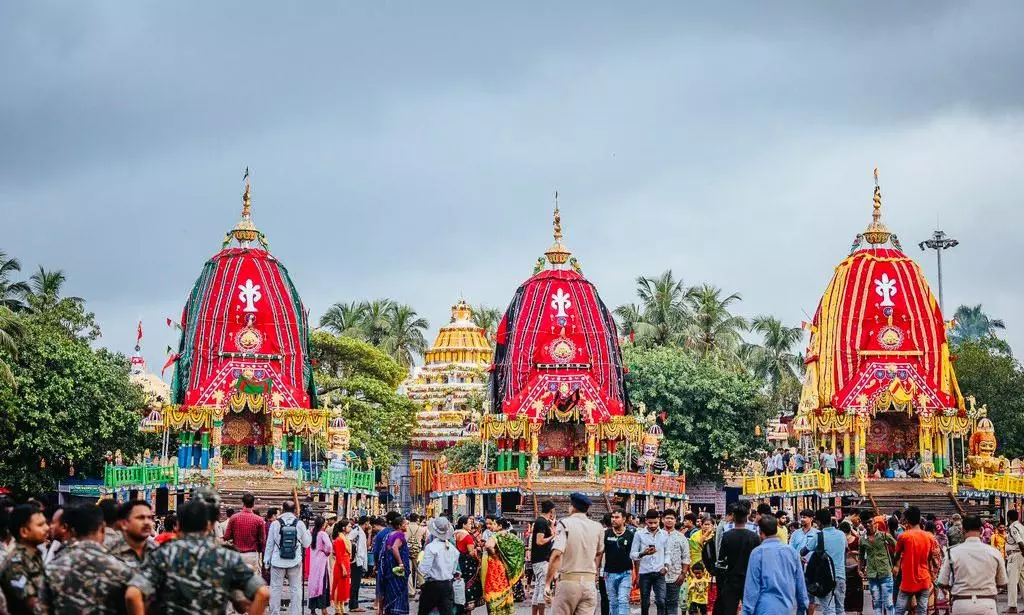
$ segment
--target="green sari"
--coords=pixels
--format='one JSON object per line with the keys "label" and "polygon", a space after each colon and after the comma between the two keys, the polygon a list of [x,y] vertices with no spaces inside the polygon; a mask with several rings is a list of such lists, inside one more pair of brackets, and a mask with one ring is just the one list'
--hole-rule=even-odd
{"label": "green sari", "polygon": [[495,535],[496,546],[494,554],[485,553],[481,567],[481,573],[483,580],[484,597],[489,615],[512,615],[514,611],[513,587],[523,576],[525,565],[525,546],[522,540],[515,535],[507,532],[501,532]]}

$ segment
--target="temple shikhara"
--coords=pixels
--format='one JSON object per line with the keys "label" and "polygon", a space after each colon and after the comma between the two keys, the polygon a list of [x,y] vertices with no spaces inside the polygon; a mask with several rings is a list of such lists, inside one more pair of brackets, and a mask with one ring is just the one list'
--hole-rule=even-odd
{"label": "temple shikhara", "polygon": [[473,413],[470,406],[473,395],[482,402],[488,375],[487,370],[493,358],[493,349],[483,329],[474,324],[472,310],[463,298],[451,307],[451,319],[448,325],[441,327],[431,348],[426,352],[424,365],[417,367],[413,375],[403,386],[406,395],[423,406],[416,416],[415,425],[409,445],[409,474],[411,478],[411,496],[419,501],[431,492],[437,473],[437,461],[443,451],[472,437]]}
{"label": "temple shikhara", "polygon": [[[630,403],[624,381],[625,376],[615,323],[593,284],[584,277],[579,264],[563,244],[560,214],[556,205],[554,217],[554,242],[537,264],[533,275],[517,289],[497,329],[494,361],[490,368],[489,411],[483,415],[479,430],[483,450],[480,467],[473,472],[441,473],[435,483],[435,498],[505,494],[517,502],[522,494],[566,494],[575,490],[599,494],[639,494],[678,500],[685,499],[685,479],[679,475],[655,476],[653,466],[661,436],[660,428]],[[630,471],[635,457],[643,473]]]}

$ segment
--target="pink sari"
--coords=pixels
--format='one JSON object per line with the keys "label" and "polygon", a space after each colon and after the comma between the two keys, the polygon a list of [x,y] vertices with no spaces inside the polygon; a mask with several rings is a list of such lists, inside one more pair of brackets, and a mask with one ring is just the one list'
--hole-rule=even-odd
{"label": "pink sari", "polygon": [[325,583],[330,554],[334,551],[328,535],[325,531],[321,531],[317,534],[315,544],[310,548],[308,587],[308,597],[314,598],[328,594],[329,589]]}

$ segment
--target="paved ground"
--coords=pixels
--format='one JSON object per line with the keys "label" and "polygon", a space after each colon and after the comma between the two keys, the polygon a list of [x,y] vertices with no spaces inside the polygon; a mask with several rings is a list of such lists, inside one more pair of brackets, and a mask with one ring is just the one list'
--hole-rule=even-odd
{"label": "paved ground", "polygon": [[[369,586],[364,586],[360,594],[362,603],[367,610],[366,615],[376,615],[372,608],[372,603],[374,596],[374,588]],[[530,615],[530,608],[528,603],[516,603],[516,611],[515,615]],[[998,613],[1005,613],[1007,608],[1006,597],[1006,593],[1001,593],[998,602]],[[870,595],[865,592],[865,607],[862,613],[867,614],[872,614]],[[633,604],[630,610],[631,615],[640,615],[640,610],[639,605]],[[486,611],[485,607],[480,607],[475,610],[473,615],[486,615]],[[417,604],[415,600],[411,604],[410,612],[415,615],[417,611]],[[333,614],[335,610],[331,609],[328,612]],[[304,610],[304,613],[309,612]]]}

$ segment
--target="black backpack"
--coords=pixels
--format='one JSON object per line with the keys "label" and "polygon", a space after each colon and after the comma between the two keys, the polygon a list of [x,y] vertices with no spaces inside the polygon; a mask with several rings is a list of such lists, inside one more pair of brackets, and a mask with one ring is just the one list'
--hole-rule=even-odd
{"label": "black backpack", "polygon": [[808,594],[813,597],[824,598],[830,595],[836,587],[836,581],[834,567],[832,559],[825,550],[824,543],[825,537],[823,531],[819,533],[819,540],[817,548],[810,555],[805,571],[805,579]]}
{"label": "black backpack", "polygon": [[294,558],[296,554],[298,544],[297,517],[293,517],[292,522],[287,525],[281,521],[279,548],[278,552],[280,559],[289,560]]}

